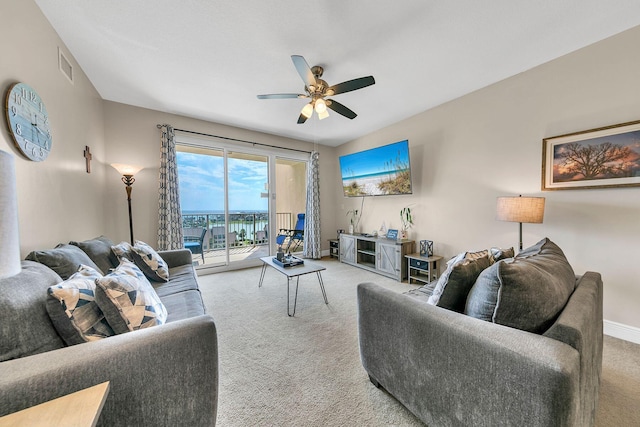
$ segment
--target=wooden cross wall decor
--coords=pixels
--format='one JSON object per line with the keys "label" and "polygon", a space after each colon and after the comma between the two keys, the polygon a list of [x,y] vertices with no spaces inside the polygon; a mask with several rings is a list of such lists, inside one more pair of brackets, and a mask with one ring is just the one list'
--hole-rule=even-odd
{"label": "wooden cross wall decor", "polygon": [[91,173],[91,165],[90,163],[92,159],[92,153],[91,155],[89,146],[85,146],[84,155],[84,156],[86,160],[86,171],[87,173]]}

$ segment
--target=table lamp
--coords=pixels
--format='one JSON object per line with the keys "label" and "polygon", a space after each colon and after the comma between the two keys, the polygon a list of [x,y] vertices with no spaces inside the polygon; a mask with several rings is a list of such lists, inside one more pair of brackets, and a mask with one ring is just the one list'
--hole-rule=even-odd
{"label": "table lamp", "polygon": [[522,223],[542,223],[544,215],[545,197],[522,197],[521,195],[517,197],[497,197],[497,212],[496,219],[502,221],[515,222],[519,222],[519,250],[523,250],[522,233]]}

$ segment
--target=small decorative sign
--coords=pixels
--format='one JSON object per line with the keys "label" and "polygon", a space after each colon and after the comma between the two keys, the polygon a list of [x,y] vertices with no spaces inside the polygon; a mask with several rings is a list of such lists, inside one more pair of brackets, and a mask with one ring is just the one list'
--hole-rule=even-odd
{"label": "small decorative sign", "polygon": [[427,240],[421,240],[420,243],[420,255],[423,256],[429,256],[427,257],[433,256],[433,241]]}
{"label": "small decorative sign", "polygon": [[398,230],[396,229],[388,229],[386,237],[387,239],[391,239],[396,240],[398,235]]}

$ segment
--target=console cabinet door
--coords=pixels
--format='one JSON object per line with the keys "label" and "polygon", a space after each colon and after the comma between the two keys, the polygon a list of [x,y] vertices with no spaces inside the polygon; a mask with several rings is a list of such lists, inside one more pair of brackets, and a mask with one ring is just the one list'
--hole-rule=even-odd
{"label": "console cabinet door", "polygon": [[395,244],[391,244],[377,243],[377,250],[376,269],[395,277],[399,277],[400,273],[401,260],[400,257],[400,246]]}
{"label": "console cabinet door", "polygon": [[340,261],[342,262],[354,264],[355,262],[356,247],[355,243],[356,241],[355,237],[347,235],[341,234],[340,237],[340,249],[339,247],[340,255]]}

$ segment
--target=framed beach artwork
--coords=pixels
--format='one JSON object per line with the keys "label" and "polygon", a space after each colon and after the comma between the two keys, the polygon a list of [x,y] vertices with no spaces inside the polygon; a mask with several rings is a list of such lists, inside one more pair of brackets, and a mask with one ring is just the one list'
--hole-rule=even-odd
{"label": "framed beach artwork", "polygon": [[640,186],[640,121],[626,123],[543,139],[542,180],[542,191],[557,190],[610,188]]}
{"label": "framed beach artwork", "polygon": [[408,139],[398,142],[339,157],[341,178],[344,196],[350,197],[397,195],[412,194],[411,172]]}

